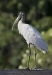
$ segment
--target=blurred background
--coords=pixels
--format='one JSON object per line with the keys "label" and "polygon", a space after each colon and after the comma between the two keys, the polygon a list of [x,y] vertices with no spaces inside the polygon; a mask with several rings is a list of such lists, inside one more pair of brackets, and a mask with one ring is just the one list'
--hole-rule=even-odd
{"label": "blurred background", "polygon": [[[18,26],[14,27],[14,28],[13,32],[11,29],[14,22],[19,12],[21,11],[25,12],[26,16],[26,23],[30,24],[31,25],[37,29],[41,34],[48,45],[48,52],[45,54],[44,55],[41,51],[37,50],[37,68],[50,69],[52,69],[52,0],[0,0],[0,69],[15,69],[20,68],[18,69],[24,68],[26,67],[28,60],[28,48],[26,42],[22,36],[20,35],[19,34],[17,27]],[[34,49],[35,48],[31,47],[31,53],[32,51],[30,62],[30,68],[33,68],[34,66],[34,53],[33,55],[34,51]]]}

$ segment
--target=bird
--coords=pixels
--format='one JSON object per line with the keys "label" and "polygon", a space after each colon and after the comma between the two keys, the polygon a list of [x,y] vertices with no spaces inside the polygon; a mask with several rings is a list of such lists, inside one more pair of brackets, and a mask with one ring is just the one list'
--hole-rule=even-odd
{"label": "bird", "polygon": [[[18,16],[14,22],[12,28],[13,31],[14,25],[18,24],[17,25],[19,31],[19,35],[20,34],[23,36],[27,43],[29,51],[28,61],[26,69],[29,69],[29,65],[31,52],[30,45],[32,45],[43,52],[45,54],[48,50],[48,46],[46,42],[44,40],[42,36],[38,31],[38,30],[33,27],[32,25],[28,24],[25,23],[25,13],[24,12],[20,12],[18,15]],[[35,64],[34,69],[36,69],[36,48],[35,51]]]}

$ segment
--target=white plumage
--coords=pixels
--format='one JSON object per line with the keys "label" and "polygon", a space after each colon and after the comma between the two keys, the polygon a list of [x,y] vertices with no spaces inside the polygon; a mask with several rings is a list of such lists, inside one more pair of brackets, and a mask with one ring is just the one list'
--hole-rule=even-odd
{"label": "white plumage", "polygon": [[47,45],[39,32],[33,27],[28,24],[23,23],[21,20],[19,21],[17,26],[18,26],[19,33],[23,36],[27,43],[28,45],[29,43],[35,45],[38,49],[43,51],[43,53],[47,52],[48,48]]}

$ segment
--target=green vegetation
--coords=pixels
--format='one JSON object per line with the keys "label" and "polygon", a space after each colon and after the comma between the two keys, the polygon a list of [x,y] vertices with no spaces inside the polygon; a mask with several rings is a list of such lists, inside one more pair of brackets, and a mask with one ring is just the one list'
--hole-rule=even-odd
{"label": "green vegetation", "polygon": [[[28,58],[28,50],[26,42],[20,34],[19,36],[19,33],[17,29],[17,25],[12,32],[12,30],[11,30],[13,23],[17,16],[20,11],[21,11],[25,12],[26,16],[26,23],[28,23],[32,25],[40,32],[47,43],[48,45],[48,52],[45,54],[44,55],[41,51],[37,50],[37,68],[43,68],[52,69],[52,0],[0,0],[0,69],[12,69],[21,68],[25,68],[27,64]],[[32,53],[30,63],[30,68],[33,68],[34,64],[34,53],[33,55],[34,51],[34,49],[32,46],[31,49]]]}

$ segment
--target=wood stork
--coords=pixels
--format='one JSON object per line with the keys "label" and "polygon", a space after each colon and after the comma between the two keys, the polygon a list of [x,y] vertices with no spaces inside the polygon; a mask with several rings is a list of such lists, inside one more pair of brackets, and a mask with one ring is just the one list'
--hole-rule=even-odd
{"label": "wood stork", "polygon": [[[37,46],[35,47],[37,48],[43,52],[44,53],[46,53],[48,49],[48,47],[41,35],[35,28],[28,24],[26,24],[24,20],[25,20],[25,13],[21,12],[20,12],[12,27],[12,31],[15,24],[16,25],[18,21],[18,26],[17,24],[19,32],[22,36],[23,36],[26,41],[28,45],[29,53],[29,57],[27,67],[28,70],[29,68],[29,64],[31,52],[30,48],[30,44],[35,45],[33,46]],[[36,50],[35,51],[35,69],[36,67]]]}

